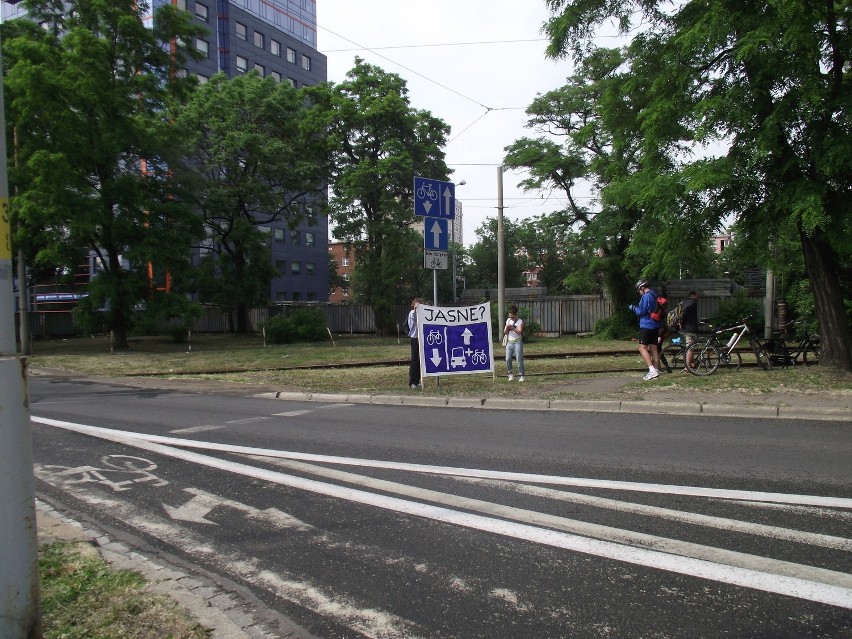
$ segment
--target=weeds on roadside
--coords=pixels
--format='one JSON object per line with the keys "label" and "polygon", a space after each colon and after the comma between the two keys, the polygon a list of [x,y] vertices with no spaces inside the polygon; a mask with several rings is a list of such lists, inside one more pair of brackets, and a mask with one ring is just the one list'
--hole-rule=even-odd
{"label": "weeds on roadside", "polygon": [[147,592],[145,579],[134,571],[112,569],[91,547],[84,544],[69,544],[61,542],[42,546],[39,553],[42,624],[45,639],[110,639],[118,637],[125,639],[207,639],[210,633],[168,598]]}

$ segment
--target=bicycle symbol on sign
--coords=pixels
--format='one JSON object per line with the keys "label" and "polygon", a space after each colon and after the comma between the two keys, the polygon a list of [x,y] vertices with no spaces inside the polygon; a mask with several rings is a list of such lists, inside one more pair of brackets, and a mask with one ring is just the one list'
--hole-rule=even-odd
{"label": "bicycle symbol on sign", "polygon": [[473,365],[484,365],[487,361],[487,356],[484,350],[475,350],[471,356],[471,361]]}
{"label": "bicycle symbol on sign", "polygon": [[426,337],[426,340],[429,345],[440,344],[442,343],[443,338],[439,330],[430,330]]}
{"label": "bicycle symbol on sign", "polygon": [[433,201],[437,200],[438,194],[436,190],[433,187],[431,183],[423,183],[417,191],[417,198],[422,200],[429,199]]}

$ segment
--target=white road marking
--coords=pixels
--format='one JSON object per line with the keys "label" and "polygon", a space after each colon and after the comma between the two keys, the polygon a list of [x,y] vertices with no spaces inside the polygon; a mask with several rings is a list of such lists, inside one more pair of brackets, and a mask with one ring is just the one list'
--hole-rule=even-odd
{"label": "white road marking", "polygon": [[225,428],[225,426],[221,425],[202,425],[198,426],[172,430],[168,432],[175,434],[192,434]]}
{"label": "white road marking", "polygon": [[[231,547],[219,547],[209,539],[196,534],[192,530],[155,516],[129,503],[98,496],[80,488],[62,485],[63,488],[80,500],[106,510],[135,528],[157,537],[191,555],[203,555],[218,561],[227,573],[274,592],[277,596],[373,639],[388,639],[394,637],[409,637],[416,639],[422,635],[422,630],[413,622],[385,611],[359,607],[346,597],[324,592],[320,586],[285,572],[277,571],[273,573],[262,568],[257,558],[243,554]],[[51,484],[53,477],[47,475],[40,477]]]}
{"label": "white road marking", "polygon": [[292,417],[301,416],[312,412],[314,412],[310,410],[297,410],[293,411],[272,414],[275,416]]}
{"label": "white road marking", "polygon": [[738,532],[852,552],[852,539],[789,529],[725,518],[681,511],[666,508],[634,503],[534,486],[528,486],[511,482],[465,478],[459,478],[463,481],[494,486],[524,494],[624,512],[724,530]]}
{"label": "white road marking", "polygon": [[[809,579],[723,564],[584,537],[577,535],[411,501],[289,475],[153,443],[152,436],[34,417],[34,422],[82,433],[205,466],[335,498],[503,536],[651,568],[798,598],[852,610],[852,588],[813,581]],[[228,447],[231,452],[247,452],[247,447]],[[751,491],[723,491],[741,494]],[[172,439],[159,437],[159,441]],[[188,442],[182,445],[200,444]]]}
{"label": "white road marking", "polygon": [[74,427],[81,432],[88,432],[97,436],[98,432],[123,434],[124,437],[175,446],[205,450],[297,460],[320,463],[457,476],[511,481],[538,484],[545,484],[701,497],[818,506],[833,508],[852,509],[852,499],[848,498],[709,488],[581,478],[449,467],[292,452],[167,437],[127,431],[116,431],[93,426],[78,425],[48,418],[31,417],[31,421],[42,424],[69,428]]}
{"label": "white road marking", "polygon": [[217,507],[226,507],[242,512],[252,519],[268,523],[279,529],[306,531],[312,530],[312,526],[274,507],[268,508],[263,510],[195,488],[185,488],[183,491],[193,495],[192,499],[181,506],[176,508],[163,503],[164,507],[172,519],[217,525],[204,517]]}
{"label": "white road marking", "polygon": [[256,416],[258,417],[243,418],[243,419],[227,421],[226,424],[244,424],[257,422],[264,421],[271,418],[268,416]]}

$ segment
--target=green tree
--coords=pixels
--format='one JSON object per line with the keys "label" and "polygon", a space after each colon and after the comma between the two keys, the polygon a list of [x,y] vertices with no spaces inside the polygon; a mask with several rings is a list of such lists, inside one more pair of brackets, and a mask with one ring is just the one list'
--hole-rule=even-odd
{"label": "green tree", "polygon": [[61,263],[73,271],[80,262],[66,263],[82,249],[95,253],[101,272],[89,285],[89,296],[81,308],[92,313],[102,309],[117,348],[127,348],[127,335],[140,301],[150,296],[149,267],[178,275],[188,266],[188,250],[198,229],[196,216],[182,202],[181,187],[167,171],[182,152],[173,135],[170,114],[193,87],[193,80],[176,73],[195,52],[183,43],[192,42],[197,31],[188,13],[167,5],[156,10],[151,28],[142,23],[150,7],[136,0],[56,2],[31,0],[25,4],[32,19],[10,27],[2,46],[6,64],[7,125],[17,133],[11,183],[17,220],[23,230],[39,229],[39,237],[30,246],[33,261]]}
{"label": "green tree", "polygon": [[[644,136],[639,118],[645,107],[647,87],[624,71],[625,55],[621,49],[600,49],[589,50],[566,85],[536,98],[528,108],[528,126],[541,134],[537,139],[523,138],[508,146],[504,164],[510,167],[528,169],[528,177],[520,184],[527,190],[560,190],[567,198],[567,208],[549,220],[551,224],[561,222],[567,232],[577,228],[579,244],[588,248],[585,253],[589,259],[582,273],[574,272],[567,282],[573,290],[604,288],[619,310],[635,297],[633,285],[640,274],[646,277],[663,277],[698,271],[696,261],[709,253],[695,250],[713,229],[703,222],[690,228],[689,242],[683,242],[682,235],[665,234],[676,214],[697,210],[696,202],[686,194],[680,182],[670,177],[670,167],[657,156],[652,164],[643,152]],[[590,188],[597,196],[597,207],[582,205],[577,195],[577,188]],[[669,235],[678,241],[667,241]]]}
{"label": "green tree", "polygon": [[325,145],[311,134],[306,125],[308,109],[304,94],[287,83],[279,83],[253,72],[231,79],[219,73],[198,89],[178,119],[178,128],[190,139],[191,149],[180,170],[194,186],[194,204],[202,214],[207,234],[199,284],[200,299],[215,303],[226,312],[236,311],[236,332],[248,331],[248,309],[268,301],[270,284],[276,273],[270,257],[270,225],[283,220],[293,229],[321,208],[329,175]]}
{"label": "green tree", "polygon": [[520,222],[518,232],[518,244],[529,263],[530,267],[540,267],[539,282],[548,289],[548,294],[557,295],[594,293],[599,291],[600,287],[596,281],[588,276],[588,270],[595,253],[582,240],[579,233],[572,230],[570,222],[562,211],[540,216]]}
{"label": "green tree", "polygon": [[[498,280],[497,247],[498,223],[495,218],[489,218],[476,229],[477,241],[469,250],[467,254],[468,259],[465,268],[466,288],[483,289],[497,289]],[[522,272],[527,266],[527,261],[520,249],[518,224],[504,218],[504,252],[505,262],[504,267],[505,287],[514,288],[523,286]]]}
{"label": "green tree", "polygon": [[[852,207],[848,205],[852,181],[849,169],[852,158],[850,115],[852,38],[850,32],[848,0],[827,0],[819,4],[801,0],[690,2],[673,7],[668,3],[640,0],[590,0],[580,3],[563,0],[546,0],[553,14],[545,27],[550,39],[548,54],[553,57],[572,55],[579,60],[588,54],[596,28],[616,23],[625,34],[637,22],[643,23],[642,35],[635,37],[629,51],[632,78],[648,87],[648,102],[641,115],[645,155],[678,165],[677,175],[706,205],[704,216],[711,224],[735,214],[740,232],[767,246],[789,220],[797,231],[823,338],[822,363],[852,371],[852,332],[843,297],[849,292],[849,247],[852,243]],[[721,151],[699,159],[684,157],[684,149],[720,144]]]}
{"label": "green tree", "polygon": [[345,82],[335,85],[328,84],[306,89],[316,108],[313,113],[316,130],[325,134],[333,157],[332,193],[329,206],[335,237],[349,243],[354,247],[357,260],[356,275],[359,300],[372,306],[378,332],[383,335],[392,327],[392,305],[405,300],[398,298],[405,287],[398,286],[400,278],[406,275],[414,257],[409,247],[409,232],[414,221],[413,176],[421,175],[436,179],[446,179],[448,171],[442,150],[450,127],[426,111],[414,109],[410,106],[406,84],[400,77],[357,59]]}

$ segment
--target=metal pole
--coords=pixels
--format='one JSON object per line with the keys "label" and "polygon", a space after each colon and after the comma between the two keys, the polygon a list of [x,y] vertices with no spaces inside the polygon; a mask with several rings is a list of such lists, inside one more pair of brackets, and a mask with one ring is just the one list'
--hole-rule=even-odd
{"label": "metal pole", "polygon": [[[0,596],[0,639],[27,639],[40,636],[36,517],[35,512],[33,470],[26,383],[26,359],[15,355],[14,304],[12,273],[11,231],[9,209],[6,137],[0,134],[0,389],[0,463],[3,475],[0,484]],[[3,88],[0,81],[0,131],[5,131]]]}
{"label": "metal pole", "polygon": [[437,270],[433,269],[433,302],[432,302],[434,306],[438,306],[438,291],[437,274]]}
{"label": "metal pole", "polygon": [[452,251],[452,301],[455,305],[457,301],[456,270],[456,260],[455,237],[455,216],[451,222],[451,245],[450,247]]}
{"label": "metal pole", "polygon": [[498,166],[498,179],[497,183],[498,193],[498,199],[497,236],[498,280],[497,284],[498,292],[498,325],[504,320],[505,301],[505,249],[504,226],[503,211],[504,213],[503,190],[503,166]]}
{"label": "metal pole", "polygon": [[768,268],[766,276],[766,289],[764,303],[764,339],[771,339],[774,325],[774,309],[775,287],[775,279],[774,272]]}

